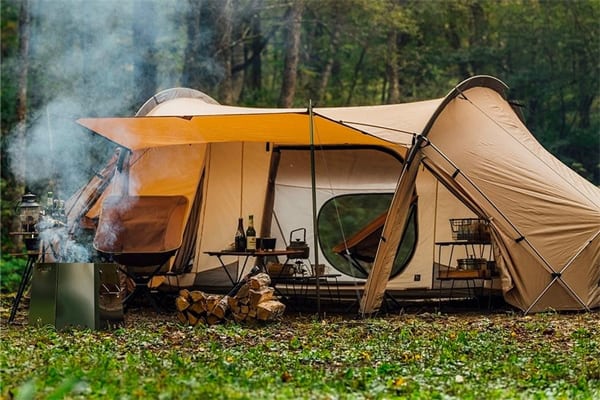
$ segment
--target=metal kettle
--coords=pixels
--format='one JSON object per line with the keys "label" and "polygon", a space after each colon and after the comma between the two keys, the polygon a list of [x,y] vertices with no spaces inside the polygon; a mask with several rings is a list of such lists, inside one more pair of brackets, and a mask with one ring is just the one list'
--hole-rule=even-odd
{"label": "metal kettle", "polygon": [[[289,250],[302,250],[303,252],[298,258],[306,259],[309,258],[310,249],[306,241],[306,228],[297,228],[299,229],[291,230],[290,235],[289,244],[286,249]],[[294,234],[298,232],[303,232],[303,236],[294,238]]]}

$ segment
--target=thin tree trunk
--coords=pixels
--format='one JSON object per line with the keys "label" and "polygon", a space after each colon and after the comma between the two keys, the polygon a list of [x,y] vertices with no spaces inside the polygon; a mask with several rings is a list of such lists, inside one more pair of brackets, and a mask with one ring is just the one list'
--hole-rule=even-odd
{"label": "thin tree trunk", "polygon": [[[251,30],[252,40],[251,45],[252,55],[252,59],[250,75],[250,87],[254,93],[259,93],[262,89],[262,63],[261,54],[264,47],[264,39],[262,33],[261,20],[258,14],[252,17],[251,24]],[[262,1],[257,0],[254,7],[262,7]]]}
{"label": "thin tree trunk", "polygon": [[388,33],[388,41],[387,45],[388,49],[388,54],[386,68],[388,85],[387,98],[387,104],[394,104],[399,103],[400,99],[399,74],[398,73],[398,49],[397,42],[398,36],[397,31],[393,30]]}
{"label": "thin tree trunk", "polygon": [[346,105],[350,105],[352,101],[354,91],[356,87],[358,81],[358,77],[361,70],[365,55],[368,46],[364,45],[361,47],[361,51],[358,62],[355,64],[354,72],[349,90],[348,96],[346,101]]}
{"label": "thin tree trunk", "polygon": [[16,111],[17,117],[16,138],[17,142],[21,148],[19,152],[21,157],[14,167],[16,180],[20,193],[24,190],[26,179],[26,162],[25,157],[26,137],[27,115],[28,76],[29,66],[29,49],[30,27],[29,0],[22,0],[19,17],[19,64],[18,87],[17,104]]}
{"label": "thin tree trunk", "polygon": [[133,39],[136,47],[144,50],[143,55],[134,59],[134,74],[136,85],[136,98],[135,103],[137,107],[142,106],[144,102],[156,93],[157,87],[156,43],[156,29],[154,28],[155,18],[155,10],[154,3],[150,1],[137,0],[134,4]]}
{"label": "thin tree trunk", "polygon": [[[238,103],[242,95],[244,88],[244,83],[246,75],[246,69],[236,70],[236,66],[244,63],[245,48],[244,41],[244,37],[248,29],[248,24],[245,20],[243,23],[234,23],[235,16],[232,16],[231,51],[231,82],[233,97],[233,103]],[[240,0],[233,0],[232,7],[235,10],[241,8]]]}
{"label": "thin tree trunk", "polygon": [[217,28],[217,46],[217,54],[218,64],[223,68],[223,75],[219,85],[219,99],[222,104],[233,104],[234,98],[232,76],[232,53],[231,49],[232,37],[232,15],[233,13],[231,0],[221,0],[217,10],[216,26]]}
{"label": "thin tree trunk", "polygon": [[200,44],[201,5],[196,3],[192,0],[188,0],[190,5],[190,9],[185,18],[187,33],[187,42],[184,57],[184,67],[182,73],[182,86],[187,87],[201,89],[200,76],[200,56],[198,53],[198,49]]}
{"label": "thin tree trunk", "polygon": [[329,80],[331,77],[332,72],[335,61],[334,54],[336,53],[338,45],[340,33],[337,24],[333,31],[329,47],[329,56],[323,68],[323,72],[322,72],[316,92],[316,99],[317,103],[323,99]]}
{"label": "thin tree trunk", "polygon": [[287,46],[284,62],[284,68],[282,84],[278,106],[281,107],[291,107],[294,101],[296,85],[301,36],[301,27],[303,8],[303,1],[299,0],[294,0],[292,4],[288,17],[287,41],[288,47]]}

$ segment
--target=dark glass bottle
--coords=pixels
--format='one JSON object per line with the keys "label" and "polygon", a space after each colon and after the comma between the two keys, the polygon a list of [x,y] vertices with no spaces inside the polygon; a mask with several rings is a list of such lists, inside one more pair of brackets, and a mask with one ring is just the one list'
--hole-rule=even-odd
{"label": "dark glass bottle", "polygon": [[239,218],[238,221],[238,226],[235,235],[235,251],[237,251],[242,252],[246,250],[246,237],[244,231],[243,222],[243,218]]}
{"label": "dark glass bottle", "polygon": [[248,227],[246,231],[246,242],[247,250],[250,251],[255,251],[256,249],[256,232],[254,226],[254,224],[253,215],[249,215],[249,218]]}

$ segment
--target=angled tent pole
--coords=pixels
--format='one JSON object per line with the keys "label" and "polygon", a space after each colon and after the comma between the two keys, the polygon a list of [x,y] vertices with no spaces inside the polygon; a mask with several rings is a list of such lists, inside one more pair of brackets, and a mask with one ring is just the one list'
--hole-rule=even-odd
{"label": "angled tent pole", "polygon": [[541,299],[548,291],[555,282],[559,283],[568,290],[579,303],[583,306],[585,310],[589,312],[590,310],[583,300],[572,290],[568,284],[561,279],[562,273],[553,273],[552,275],[553,279],[548,284],[524,312],[526,316],[531,310]]}
{"label": "angled tent pole", "polygon": [[320,286],[320,273],[318,251],[318,239],[317,216],[316,211],[317,207],[316,196],[316,182],[315,159],[314,130],[313,110],[312,101],[309,99],[309,117],[310,145],[311,184],[312,196],[312,208],[313,230],[313,240],[315,263],[315,271],[316,279],[315,277],[317,300],[317,311],[320,319],[322,316],[321,309]]}
{"label": "angled tent pole", "polygon": [[445,154],[436,146],[431,142],[429,140],[429,145],[456,170],[452,176],[454,178],[460,174],[495,210],[515,231],[520,236],[514,240],[517,242],[525,241],[535,253],[543,262],[547,269],[551,274],[556,272],[550,264],[520,231],[518,228],[483,191]]}
{"label": "angled tent pole", "polygon": [[591,244],[594,240],[600,236],[600,230],[598,230],[592,237],[592,238],[588,240],[586,244],[570,259],[560,271],[561,274],[572,265],[572,264]]}
{"label": "angled tent pole", "polygon": [[414,140],[404,163],[388,213],[383,227],[373,265],[366,281],[363,294],[360,303],[359,313],[363,316],[375,313],[380,307],[385,296],[386,288],[396,255],[398,246],[407,223],[411,201],[413,197],[417,172],[421,161],[421,147],[426,138],[421,135],[417,135]]}
{"label": "angled tent pole", "polygon": [[[567,179],[556,171],[541,158],[534,152],[526,146],[521,146],[526,150],[534,157],[539,161],[549,168],[549,170],[555,173],[557,177],[565,182],[574,190],[580,194],[592,203],[598,206],[600,205],[590,198],[586,193],[581,191],[580,189]],[[504,131],[510,137],[518,143],[522,143],[517,139],[503,126],[496,120],[489,115],[480,107],[467,97],[458,87],[457,89],[460,93],[462,99],[463,99],[473,106],[474,108],[480,112],[488,119],[494,124]]]}
{"label": "angled tent pole", "polygon": [[583,300],[575,293],[565,281],[561,279],[562,275],[573,263],[583,252],[600,234],[600,229],[594,235],[565,265],[558,273],[554,274],[552,280],[538,296],[532,303],[525,312],[525,314],[529,313],[531,310],[540,300],[555,282],[557,281],[565,287],[571,292],[584,308],[588,313],[590,310]]}
{"label": "angled tent pole", "polygon": [[553,279],[533,302],[525,312],[526,315],[543,296],[549,289],[552,284],[557,281],[586,309],[588,309],[587,305],[582,300],[572,288],[565,282],[561,278],[561,272],[557,272],[530,241],[522,234],[516,226],[494,203],[465,173],[447,156],[436,146],[429,141],[428,144],[455,169],[455,173],[453,174],[453,178],[460,174],[502,217],[515,231],[520,236],[514,240],[518,243],[523,241],[530,247],[538,258],[542,261],[544,268],[552,275]]}

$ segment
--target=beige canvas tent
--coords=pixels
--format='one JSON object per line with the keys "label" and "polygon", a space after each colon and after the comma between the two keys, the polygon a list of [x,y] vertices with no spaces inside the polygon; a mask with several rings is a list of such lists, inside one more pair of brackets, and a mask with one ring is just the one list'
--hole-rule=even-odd
{"label": "beige canvas tent", "polygon": [[[205,253],[225,248],[232,240],[238,217],[254,214],[260,236],[274,236],[284,248],[292,231],[302,226],[315,240],[309,261],[325,264],[326,271],[340,273],[340,282],[361,295],[361,313],[372,313],[380,307],[385,293],[435,289],[441,263],[436,244],[453,238],[449,219],[478,217],[490,224],[494,257],[500,276],[496,283],[509,303],[529,313],[547,309],[586,310],[600,305],[600,190],[569,169],[540,146],[505,98],[506,85],[494,78],[481,75],[464,81],[444,98],[405,104],[359,107],[300,109],[264,109],[222,106],[196,90],[174,89],[157,94],[132,118],[81,118],[78,123],[118,144],[120,148],[106,168],[68,202],[70,226],[86,223],[98,224],[97,245],[132,262],[138,256],[168,262],[180,285],[224,286],[226,279],[218,260]],[[146,205],[156,201],[171,212],[155,218]],[[457,250],[446,264],[451,265],[468,255]],[[318,218],[314,226],[311,194],[315,195]],[[359,250],[362,239],[371,241],[371,251]],[[113,228],[122,233],[126,225],[129,235],[111,235]],[[238,259],[230,258],[227,264],[239,268]],[[128,209],[112,210],[118,204],[126,204]],[[317,179],[311,180],[311,165]],[[140,199],[146,206],[135,206]]]}

